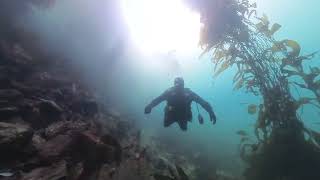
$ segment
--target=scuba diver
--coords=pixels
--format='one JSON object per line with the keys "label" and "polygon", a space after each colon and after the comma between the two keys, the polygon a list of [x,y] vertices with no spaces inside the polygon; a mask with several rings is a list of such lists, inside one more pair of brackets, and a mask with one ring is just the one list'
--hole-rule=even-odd
{"label": "scuba diver", "polygon": [[[177,77],[174,81],[174,86],[170,88],[158,97],[153,100],[150,104],[145,107],[145,114],[151,113],[152,108],[159,104],[163,101],[167,101],[167,104],[165,108],[164,127],[168,127],[175,122],[177,122],[181,130],[186,131],[187,129],[187,123],[192,120],[192,115],[191,106],[192,100],[199,104],[209,113],[210,119],[215,125],[216,121],[216,117],[209,103],[204,100],[199,96],[188,88],[184,88],[184,81],[182,77]],[[199,113],[198,118],[201,125],[203,122],[203,118]],[[198,104],[197,107],[198,109]],[[199,108],[198,111],[199,112]]]}

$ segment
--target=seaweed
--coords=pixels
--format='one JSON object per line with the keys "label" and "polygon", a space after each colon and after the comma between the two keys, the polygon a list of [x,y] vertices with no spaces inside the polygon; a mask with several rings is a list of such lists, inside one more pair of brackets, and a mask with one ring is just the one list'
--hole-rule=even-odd
{"label": "seaweed", "polygon": [[[287,179],[291,180],[306,179],[312,180],[320,179],[320,164],[319,133],[308,129],[303,123],[303,119],[297,115],[297,110],[307,103],[319,108],[320,100],[320,83],[317,79],[320,73],[319,67],[309,67],[309,72],[302,64],[315,58],[316,52],[301,56],[301,47],[298,42],[290,39],[278,40],[273,36],[282,28],[279,23],[271,24],[267,15],[257,16],[256,3],[251,3],[247,0],[203,0],[198,2],[189,0],[187,1],[200,12],[203,25],[200,36],[200,45],[205,53],[211,53],[215,67],[215,77],[221,75],[224,70],[235,66],[237,70],[234,76],[233,81],[235,90],[244,89],[249,93],[263,97],[258,109],[255,105],[248,106],[248,113],[253,114],[258,110],[258,115],[254,132],[257,142],[253,142],[248,138],[242,137],[240,152],[242,158],[248,163],[248,167],[243,174],[247,180],[274,180]],[[294,97],[290,90],[292,88],[299,90],[306,89],[313,93],[315,97]],[[290,77],[299,76],[302,81]]]}

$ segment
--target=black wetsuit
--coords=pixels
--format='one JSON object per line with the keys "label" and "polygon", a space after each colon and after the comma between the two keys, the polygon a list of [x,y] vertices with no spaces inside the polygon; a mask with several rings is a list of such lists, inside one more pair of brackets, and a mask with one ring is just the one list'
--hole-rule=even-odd
{"label": "black wetsuit", "polygon": [[177,122],[182,130],[187,130],[187,122],[192,120],[192,116],[191,105],[192,101],[194,101],[202,106],[210,115],[214,113],[209,103],[204,100],[199,96],[188,88],[178,89],[174,87],[173,87],[167,90],[166,91],[158,97],[153,100],[148,106],[152,108],[156,106],[163,101],[167,101],[167,104],[165,108],[164,126],[167,127],[174,123],[175,122]]}

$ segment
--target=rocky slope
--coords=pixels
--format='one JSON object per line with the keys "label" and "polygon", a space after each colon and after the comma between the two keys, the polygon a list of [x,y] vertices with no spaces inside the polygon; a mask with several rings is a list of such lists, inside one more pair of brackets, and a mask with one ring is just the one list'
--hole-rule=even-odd
{"label": "rocky slope", "polygon": [[129,175],[131,180],[135,173],[138,179],[143,179],[139,169],[142,160],[141,151],[139,147],[139,134],[130,122],[122,120],[118,115],[110,112],[96,102],[94,96],[82,85],[80,80],[68,65],[63,61],[48,59],[40,59],[26,51],[21,45],[0,41],[0,48],[0,160],[0,179],[46,179],[50,180],[67,179],[111,179],[117,177],[117,179],[129,179],[121,176]]}

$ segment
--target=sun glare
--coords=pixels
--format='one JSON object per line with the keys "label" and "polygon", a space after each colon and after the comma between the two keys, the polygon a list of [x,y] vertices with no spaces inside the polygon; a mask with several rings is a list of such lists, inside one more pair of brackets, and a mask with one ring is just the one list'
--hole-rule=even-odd
{"label": "sun glare", "polygon": [[181,0],[123,0],[123,10],[130,31],[131,37],[136,45],[142,52],[149,53],[164,53],[173,50],[183,52],[189,51],[197,48],[199,39],[200,23],[200,16],[186,7]]}

